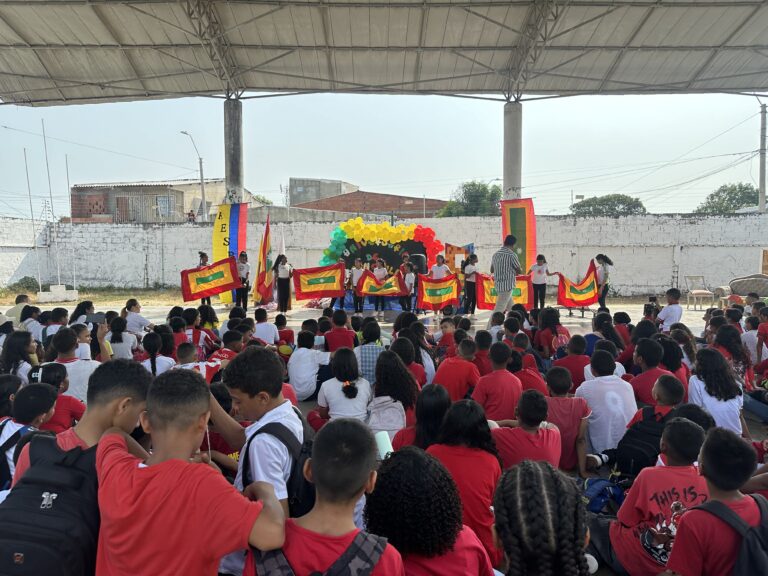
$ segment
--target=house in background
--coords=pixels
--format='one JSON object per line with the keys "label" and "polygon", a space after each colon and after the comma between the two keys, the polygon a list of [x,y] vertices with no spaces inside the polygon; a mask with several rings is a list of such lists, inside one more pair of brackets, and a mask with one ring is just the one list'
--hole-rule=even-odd
{"label": "house in background", "polygon": [[[190,211],[196,215],[196,219],[200,222],[204,209],[209,213],[209,221],[215,216],[216,206],[225,202],[226,188],[224,179],[205,179],[206,208],[203,207],[199,180],[184,180],[87,184],[75,184],[71,189],[72,222],[77,223],[137,223],[186,222]],[[255,196],[245,189],[242,200],[255,208],[269,203],[266,199]]]}

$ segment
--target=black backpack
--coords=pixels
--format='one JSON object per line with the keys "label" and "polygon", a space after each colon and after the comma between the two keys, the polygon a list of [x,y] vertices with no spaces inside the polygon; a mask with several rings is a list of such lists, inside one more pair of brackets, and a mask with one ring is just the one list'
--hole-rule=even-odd
{"label": "black backpack", "polygon": [[733,576],[752,576],[760,574],[768,574],[768,500],[758,494],[750,495],[756,502],[760,511],[760,525],[752,527],[726,505],[718,501],[708,501],[696,507],[717,517],[727,524],[742,536],[742,541],[733,571]]}
{"label": "black backpack", "polygon": [[68,451],[60,450],[54,437],[40,435],[33,438],[29,445],[30,466],[0,506],[0,575],[9,576],[89,576],[94,574],[99,527],[98,486],[95,464],[96,447],[85,450],[79,447]]}
{"label": "black backpack", "polygon": [[[369,576],[376,566],[387,544],[387,539],[364,531],[360,531],[346,550],[325,573],[313,572],[308,576]],[[252,548],[251,552],[256,576],[296,576],[281,549],[265,552]],[[243,575],[255,573],[246,568]]]}
{"label": "black backpack", "polygon": [[660,453],[660,441],[666,422],[673,417],[673,410],[660,419],[656,418],[654,406],[647,406],[642,409],[642,419],[630,427],[619,442],[616,451],[616,466],[622,476],[635,477],[643,468],[655,466]]}
{"label": "black backpack", "polygon": [[[21,437],[34,430],[31,426],[23,426],[6,439],[6,440],[0,447],[0,490],[6,490],[10,488],[12,481],[12,474],[8,462],[6,452],[13,449],[19,441]],[[10,420],[10,418],[0,423],[0,434]]]}
{"label": "black backpack", "polygon": [[314,431],[310,428],[303,416],[294,408],[302,422],[304,433],[304,442],[300,443],[291,430],[282,424],[275,422],[266,424],[260,428],[248,439],[244,448],[240,451],[242,462],[242,482],[245,489],[252,481],[249,463],[250,457],[249,452],[250,444],[258,434],[269,434],[281,442],[287,449],[292,459],[291,471],[287,485],[289,511],[290,517],[301,517],[311,510],[315,502],[315,486],[305,479],[303,471],[305,462],[311,457]]}

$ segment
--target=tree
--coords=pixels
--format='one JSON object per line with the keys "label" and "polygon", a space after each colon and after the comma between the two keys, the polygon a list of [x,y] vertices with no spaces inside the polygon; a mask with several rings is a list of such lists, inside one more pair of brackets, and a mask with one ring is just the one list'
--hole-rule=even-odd
{"label": "tree", "polygon": [[487,183],[475,181],[463,182],[451,199],[435,216],[440,217],[475,216],[498,216],[500,212],[499,204],[501,200],[502,192],[498,185],[491,186]]}
{"label": "tree", "polygon": [[641,215],[647,214],[647,210],[639,199],[622,194],[611,194],[602,196],[590,198],[574,204],[571,207],[571,212],[574,216],[581,217],[615,217]]}
{"label": "tree", "polygon": [[694,212],[700,214],[720,215],[733,213],[742,208],[758,206],[759,191],[752,184],[739,182],[734,184],[726,184],[721,186],[715,191],[709,194],[704,201]]}

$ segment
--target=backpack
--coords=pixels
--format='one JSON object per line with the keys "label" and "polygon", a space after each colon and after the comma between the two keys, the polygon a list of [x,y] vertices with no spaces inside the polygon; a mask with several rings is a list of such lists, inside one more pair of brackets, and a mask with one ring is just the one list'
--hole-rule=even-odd
{"label": "backpack", "polygon": [[[324,573],[314,572],[309,576],[369,576],[377,565],[387,545],[387,539],[364,531],[359,531],[346,551]],[[281,549],[265,552],[252,548],[246,560],[243,576],[294,576],[295,574]]]}
{"label": "backpack", "polygon": [[[0,490],[6,490],[10,488],[12,481],[12,474],[8,462],[6,452],[13,449],[22,437],[34,429],[29,426],[23,426],[6,439],[6,440],[0,447]],[[10,420],[12,419],[8,418],[0,424],[0,434]]]}
{"label": "backpack", "polygon": [[660,452],[660,441],[666,422],[674,416],[674,409],[660,419],[656,418],[653,405],[642,408],[642,419],[631,426],[618,443],[616,451],[616,466],[622,476],[635,477],[643,468],[655,466]]}
{"label": "backpack", "polygon": [[369,407],[369,413],[367,419],[367,423],[374,435],[380,431],[386,431],[390,436],[390,441],[396,432],[406,427],[406,420],[405,411],[401,402],[395,400],[389,396],[381,396],[373,399]]}
{"label": "backpack", "polygon": [[752,527],[748,524],[730,508],[721,502],[715,501],[708,501],[695,507],[714,515],[727,524],[742,536],[742,541],[732,574],[736,576],[753,576],[757,574],[768,574],[768,500],[759,494],[750,494],[760,509],[760,525]]}
{"label": "backpack", "polygon": [[623,502],[625,497],[624,491],[616,484],[608,480],[600,478],[589,478],[584,481],[583,488],[584,490],[582,498],[587,510],[596,514],[606,513],[615,515]]}
{"label": "backpack", "polygon": [[248,486],[252,481],[250,467],[250,444],[257,435],[264,434],[269,434],[279,441],[287,448],[292,460],[290,475],[286,486],[288,494],[288,501],[290,517],[301,517],[311,510],[315,502],[315,487],[303,476],[304,464],[311,456],[314,432],[309,426],[304,418],[297,410],[293,408],[302,422],[304,434],[304,442],[300,443],[291,430],[284,425],[276,422],[266,424],[258,429],[247,441],[244,449],[240,451],[242,462],[242,479],[243,487]]}
{"label": "backpack", "polygon": [[560,325],[556,329],[556,333],[553,337],[550,347],[550,354],[552,358],[561,358],[567,355],[567,346],[570,340],[570,338],[560,331]]}
{"label": "backpack", "polygon": [[29,444],[30,467],[0,505],[0,574],[19,576],[92,576],[95,572],[96,553],[99,528],[98,485],[95,465],[96,447],[84,450],[80,447],[67,451],[60,450],[55,437],[36,435]]}

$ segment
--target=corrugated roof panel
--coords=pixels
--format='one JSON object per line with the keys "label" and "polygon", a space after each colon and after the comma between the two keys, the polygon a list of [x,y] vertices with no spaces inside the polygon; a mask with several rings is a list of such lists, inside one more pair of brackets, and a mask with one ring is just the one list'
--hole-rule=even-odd
{"label": "corrugated roof panel", "polygon": [[634,32],[642,21],[648,9],[647,7],[615,6],[588,7],[569,4],[554,29],[554,35],[550,45],[554,47],[563,46],[599,46],[622,45],[628,42]]}
{"label": "corrugated roof panel", "polygon": [[631,46],[715,46],[721,44],[750,15],[754,7],[734,6],[729,8],[713,7],[704,7],[695,9],[685,8],[658,8],[654,10],[647,22],[635,39]]}

